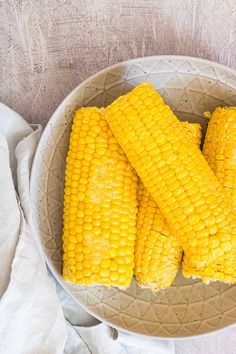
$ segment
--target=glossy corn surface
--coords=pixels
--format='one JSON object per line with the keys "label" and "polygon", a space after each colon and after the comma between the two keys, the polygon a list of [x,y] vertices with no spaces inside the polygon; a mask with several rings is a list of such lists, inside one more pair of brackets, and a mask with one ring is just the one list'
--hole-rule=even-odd
{"label": "glossy corn surface", "polygon": [[86,286],[95,285],[115,286],[123,289],[128,287],[132,279],[134,266],[134,246],[136,231],[137,200],[136,196],[137,188],[137,176],[117,142],[106,121],[103,117],[100,110],[96,108],[82,108],[75,113],[70,140],[66,166],[64,202],[63,259],[63,273],[64,279]]}
{"label": "glossy corn surface", "polygon": [[[137,226],[137,233],[135,247],[135,274],[137,282],[140,287],[149,288],[154,292],[171,286],[179,269],[180,262],[182,258],[182,250],[179,242],[175,235],[170,230],[168,223],[159,208],[157,204],[153,199],[150,194],[144,186],[141,180],[139,178],[138,188],[139,204]],[[187,122],[183,122],[182,124],[193,144],[196,144],[199,148],[201,141],[201,126],[198,124],[191,124]]]}
{"label": "glossy corn surface", "polygon": [[[168,222],[172,233],[176,235],[184,252],[183,266],[185,275],[189,276],[188,269],[212,269],[212,265],[227,258],[228,249],[235,249],[235,236],[233,228],[231,208],[222,186],[198,148],[188,140],[186,131],[170,109],[163,101],[160,96],[150,84],[144,83],[135,88],[132,92],[114,101],[105,111],[105,117],[118,141],[150,194],[159,207]],[[203,281],[207,281],[220,279],[229,282],[235,282],[235,271],[233,263],[231,268],[225,269],[223,266],[213,269],[213,273],[206,274],[202,277]]]}

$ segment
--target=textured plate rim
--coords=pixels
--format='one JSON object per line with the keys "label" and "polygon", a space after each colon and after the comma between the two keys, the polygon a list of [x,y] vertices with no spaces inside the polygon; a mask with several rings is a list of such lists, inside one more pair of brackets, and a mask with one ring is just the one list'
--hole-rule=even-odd
{"label": "textured plate rim", "polygon": [[[214,67],[221,69],[236,77],[236,72],[234,69],[230,68],[225,65],[217,63],[213,61],[197,57],[177,55],[157,55],[153,56],[147,56],[135,58],[117,63],[107,67],[97,72],[89,77],[78,85],[63,99],[50,118],[44,129],[39,141],[32,164],[30,179],[30,196],[34,195],[34,189],[33,182],[37,173],[37,162],[44,139],[47,135],[53,123],[57,121],[57,117],[59,113],[69,102],[75,93],[82,87],[92,80],[110,70],[123,66],[131,64],[136,61],[157,60],[186,60],[198,62],[204,64],[208,64]],[[34,212],[32,212],[32,227],[34,231],[33,236],[37,246],[51,272],[58,282],[70,297],[74,299],[84,310],[97,319],[118,330],[127,333],[149,338],[163,340],[177,340],[175,341],[197,338],[208,336],[217,333],[222,332],[228,329],[235,327],[236,323],[228,325],[222,328],[217,329],[204,333],[186,336],[171,337],[153,336],[148,334],[144,334],[124,328],[114,324],[98,315],[77,299],[68,289],[63,281],[63,278],[57,272],[54,267],[54,266],[44,250],[39,231],[36,225]]]}

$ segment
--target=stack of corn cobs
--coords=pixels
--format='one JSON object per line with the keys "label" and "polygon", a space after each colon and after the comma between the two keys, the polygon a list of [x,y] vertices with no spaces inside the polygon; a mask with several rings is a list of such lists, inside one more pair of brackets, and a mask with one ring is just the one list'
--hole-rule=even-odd
{"label": "stack of corn cobs", "polygon": [[154,292],[171,286],[181,263],[183,276],[187,277],[200,278],[206,283],[219,280],[228,283],[236,283],[236,108],[218,108],[211,114],[202,153],[200,150],[201,128],[198,124],[181,123],[160,96],[150,84],[144,82],[126,95],[119,98],[105,109],[91,108],[82,108],[76,111],[73,122],[66,167],[64,204],[63,257],[63,275],[65,280],[87,286],[96,285],[113,286],[123,289],[128,288],[134,275],[139,286],[150,289]]}

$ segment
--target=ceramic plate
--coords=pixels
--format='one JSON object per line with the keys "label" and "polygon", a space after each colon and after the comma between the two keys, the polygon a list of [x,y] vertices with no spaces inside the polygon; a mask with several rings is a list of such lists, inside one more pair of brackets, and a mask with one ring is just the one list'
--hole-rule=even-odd
{"label": "ceramic plate", "polygon": [[172,56],[156,56],[127,61],[110,67],[94,75],[74,89],[60,105],[51,118],[42,136],[36,153],[32,171],[31,186],[33,205],[33,217],[37,236],[48,265],[55,276],[70,295],[91,314],[114,327],[130,332],[156,337],[167,338],[180,338],[204,334],[230,326],[236,323],[236,286],[230,286],[219,282],[215,282],[209,285],[204,285],[201,281],[185,280],[180,273],[171,288],[160,292],[154,295],[151,291],[138,288],[134,280],[128,291],[123,291],[113,288],[109,290],[104,287],[96,287],[88,288],[70,284],[64,281],[61,275],[62,263],[62,244],[61,240],[62,230],[63,196],[65,162],[68,146],[72,117],[76,108],[82,106],[106,106],[119,96],[125,94],[137,85],[145,81],[149,82],[158,90],[180,119],[195,122],[200,122],[205,130],[206,122],[203,116],[203,112],[213,109],[217,106],[236,105],[236,73],[226,67],[207,61],[195,58]]}

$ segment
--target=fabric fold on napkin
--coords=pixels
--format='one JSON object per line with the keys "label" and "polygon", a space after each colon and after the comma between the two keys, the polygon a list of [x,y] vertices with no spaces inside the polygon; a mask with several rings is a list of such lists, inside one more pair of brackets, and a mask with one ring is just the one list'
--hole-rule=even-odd
{"label": "fabric fold on napkin", "polygon": [[15,154],[17,161],[17,174],[16,172],[17,180],[17,189],[21,205],[28,223],[32,221],[28,219],[31,215],[30,189],[30,174],[33,160],[34,156],[42,131],[42,127],[39,125],[33,125],[36,129],[16,145]]}
{"label": "fabric fold on napkin", "polygon": [[32,162],[42,130],[40,125],[30,126],[16,113],[4,105],[0,103],[0,201],[2,206],[0,210],[0,257],[1,261],[0,282],[0,354],[115,354],[147,354],[175,354],[173,341],[160,341],[131,335],[115,330],[91,316],[64,291],[47,269],[45,263],[38,247],[32,220],[30,194],[30,177]]}
{"label": "fabric fold on napkin", "polygon": [[4,135],[2,134],[0,128],[0,199],[1,204],[0,213],[0,220],[1,224],[0,235],[0,254],[1,264],[4,265],[4,269],[1,265],[0,275],[0,298],[6,289],[9,282],[10,278],[11,265],[14,257],[15,249],[18,241],[18,237],[20,230],[20,212],[15,192],[9,160],[9,153],[7,141]]}
{"label": "fabric fold on napkin", "polygon": [[32,128],[19,114],[12,110],[4,104],[0,103],[0,130],[4,137],[6,138],[9,150],[10,165],[12,173],[12,177],[15,183],[17,177],[16,172],[16,163],[17,163],[15,155],[15,149],[17,144],[23,139],[33,132]]}
{"label": "fabric fold on napkin", "polygon": [[9,353],[28,354],[41,353],[50,354],[63,353],[63,350],[66,338],[66,332],[63,315],[58,301],[56,297],[55,290],[47,277],[46,270],[42,262],[29,229],[21,211],[21,228],[14,258],[12,265],[9,285],[0,302],[0,353]]}

